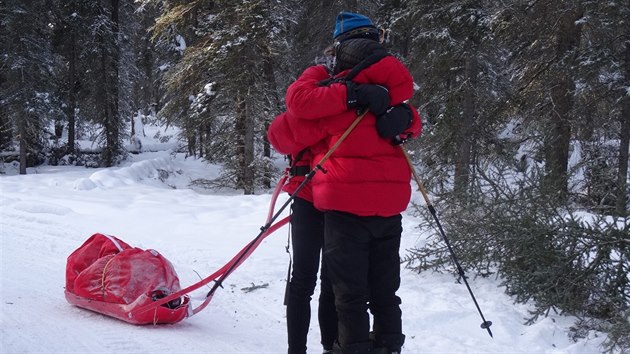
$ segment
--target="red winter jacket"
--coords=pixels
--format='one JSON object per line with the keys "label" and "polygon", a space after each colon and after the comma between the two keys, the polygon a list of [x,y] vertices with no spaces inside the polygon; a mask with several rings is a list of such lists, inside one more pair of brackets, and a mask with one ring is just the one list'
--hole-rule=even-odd
{"label": "red winter jacket", "polygon": [[[318,171],[311,182],[315,207],[321,210],[338,210],[362,216],[390,216],[398,214],[406,209],[411,196],[411,172],[406,160],[399,147],[392,145],[389,139],[382,138],[377,134],[375,116],[368,112],[361,121],[322,166],[326,172]],[[312,167],[317,164],[357,117],[355,110],[347,110],[346,87],[344,83],[334,83],[329,86],[320,86],[319,82],[330,77],[324,66],[314,66],[305,70],[299,78],[288,88],[286,96],[287,112],[275,118],[268,132],[268,138],[275,149],[284,154],[296,154],[308,146],[313,156],[311,162]],[[413,80],[406,68],[394,57],[388,56],[360,72],[352,81],[359,83],[379,84],[388,88],[392,106],[408,100],[413,92]],[[413,108],[414,116],[412,126],[406,131],[415,137],[421,132],[421,124],[417,111]]]}

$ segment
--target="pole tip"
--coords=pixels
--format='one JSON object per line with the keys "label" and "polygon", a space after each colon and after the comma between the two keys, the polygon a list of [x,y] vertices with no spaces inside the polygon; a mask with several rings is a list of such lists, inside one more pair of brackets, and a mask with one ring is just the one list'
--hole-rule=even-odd
{"label": "pole tip", "polygon": [[483,329],[486,329],[491,337],[493,338],[493,335],[491,330],[490,327],[492,324],[492,322],[490,321],[485,321],[479,326]]}

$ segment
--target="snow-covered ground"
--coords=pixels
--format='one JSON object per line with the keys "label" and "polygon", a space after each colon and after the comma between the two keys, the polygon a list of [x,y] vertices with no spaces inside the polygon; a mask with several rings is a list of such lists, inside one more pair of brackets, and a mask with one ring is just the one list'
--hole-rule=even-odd
{"label": "snow-covered ground", "polygon": [[[119,168],[91,169],[79,167],[51,167],[29,168],[27,176],[15,175],[14,166],[4,166],[5,174],[0,176],[0,307],[0,353],[286,353],[285,312],[283,301],[289,257],[285,250],[288,232],[286,226],[267,238],[246,262],[231,275],[205,310],[174,325],[136,326],[70,305],[64,298],[66,257],[93,234],[99,232],[116,236],[133,246],[156,249],[173,263],[183,286],[188,286],[218,269],[258,234],[266,219],[271,196],[270,190],[248,197],[232,191],[215,192],[190,189],[189,182],[197,178],[215,178],[219,168],[181,155],[160,152],[134,155]],[[451,275],[432,273],[417,274],[405,269],[399,294],[402,299],[404,333],[407,337],[403,353],[601,353],[600,345],[605,338],[601,333],[590,333],[589,338],[573,342],[566,334],[575,319],[552,314],[530,326],[524,325],[529,306],[513,303],[494,279],[471,279],[470,283],[485,317],[492,322],[493,339],[480,326],[481,320],[464,285],[458,284]],[[405,213],[402,253],[425,239],[425,230],[416,228],[420,221]],[[309,337],[309,353],[320,353],[318,324],[313,317]],[[203,288],[191,294],[194,305],[202,300],[208,289]],[[250,292],[243,290],[253,285],[264,286]],[[283,193],[277,205],[287,199]]]}

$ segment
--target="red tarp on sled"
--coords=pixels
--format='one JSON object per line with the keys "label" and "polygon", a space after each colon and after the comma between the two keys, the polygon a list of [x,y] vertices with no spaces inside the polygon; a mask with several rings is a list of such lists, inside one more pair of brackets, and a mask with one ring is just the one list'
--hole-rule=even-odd
{"label": "red tarp on sled", "polygon": [[185,296],[156,307],[150,311],[135,314],[134,309],[147,306],[157,300],[181,290],[179,280],[171,263],[155,250],[144,250],[132,247],[115,237],[96,233],[68,257],[66,269],[66,298],[71,304],[136,324],[177,323],[189,315],[189,298]]}

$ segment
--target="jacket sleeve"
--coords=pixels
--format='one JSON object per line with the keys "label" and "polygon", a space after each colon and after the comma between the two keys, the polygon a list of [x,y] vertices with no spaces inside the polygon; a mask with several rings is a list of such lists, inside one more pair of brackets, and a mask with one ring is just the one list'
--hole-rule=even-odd
{"label": "jacket sleeve", "polygon": [[289,112],[284,112],[275,118],[272,122],[267,132],[267,137],[270,143],[279,153],[295,155],[304,149],[313,145],[323,138],[324,131],[319,126],[316,121],[299,118]]}
{"label": "jacket sleeve", "polygon": [[347,98],[346,85],[342,83],[335,83],[328,85],[321,85],[320,82],[330,78],[330,77],[325,67],[318,65],[307,68],[300,76],[297,80],[288,87],[285,99],[287,108],[289,112],[303,119],[317,119],[336,115],[344,112],[348,110],[347,103]]}

